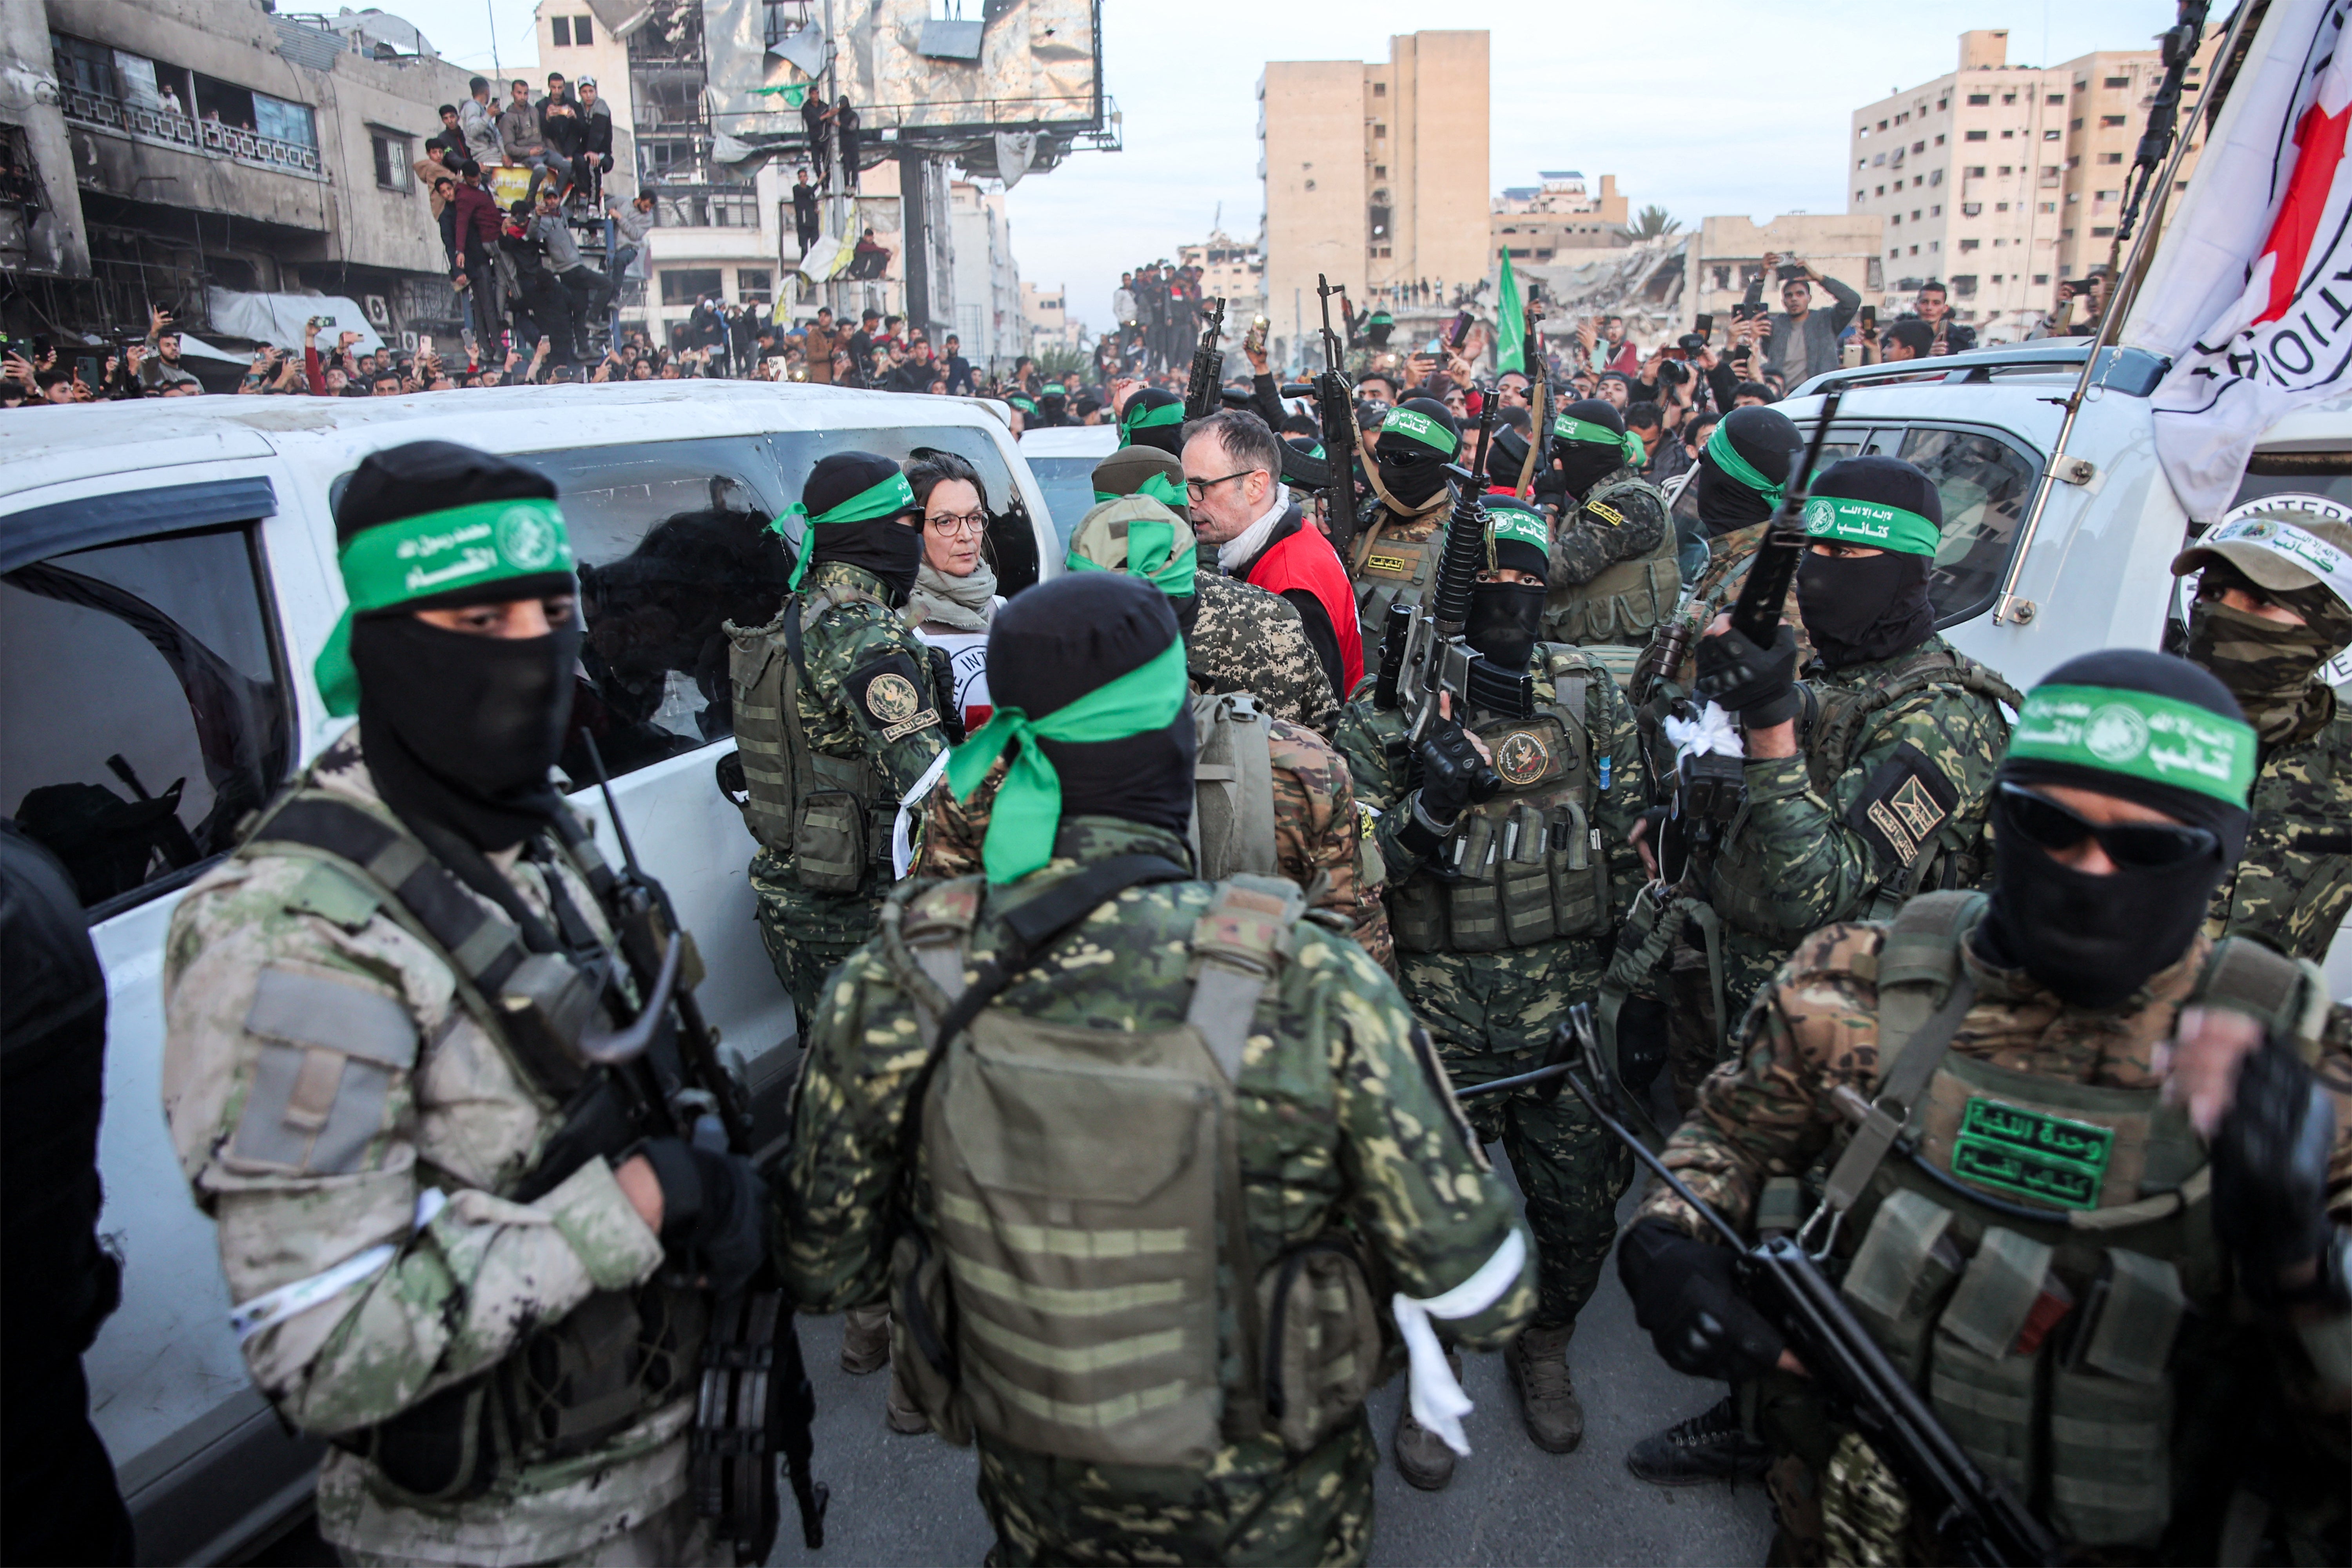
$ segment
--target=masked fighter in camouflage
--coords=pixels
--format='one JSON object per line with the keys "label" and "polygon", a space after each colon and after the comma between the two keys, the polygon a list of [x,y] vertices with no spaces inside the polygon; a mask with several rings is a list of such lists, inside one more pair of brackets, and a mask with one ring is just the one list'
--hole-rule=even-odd
{"label": "masked fighter in camouflage", "polygon": [[[366,458],[336,510],[348,611],[317,667],[330,710],[359,719],[269,810],[229,862],[199,879],[175,910],[166,952],[164,1110],[196,1201],[215,1221],[236,1328],[252,1379],[291,1429],[329,1440],[317,1484],[320,1529],[349,1563],[717,1562],[688,1491],[686,1459],[700,1340],[714,1293],[740,1285],[762,1258],[761,1185],[746,1160],[659,1138],[594,1152],[564,1137],[600,1081],[575,1054],[583,1023],[534,1034],[518,1007],[565,965],[588,975],[593,1021],[610,1025],[597,994],[616,969],[609,873],[549,778],[565,734],[580,642],[572,552],[550,481],[519,464],[444,442],[418,442]],[[709,1288],[673,1282],[692,1266]]]}
{"label": "masked fighter in camouflage", "polygon": [[1603,399],[1570,403],[1554,421],[1547,448],[1556,466],[1537,473],[1535,497],[1539,508],[1555,509],[1544,636],[1548,640],[1581,645],[1640,645],[1647,643],[1658,624],[1675,612],[1681,589],[1675,539],[1662,494],[1640,474],[1647,460],[1639,437],[1629,434],[1619,409]]}
{"label": "masked fighter in camouflage", "polygon": [[[1831,1250],[1843,1298],[1979,1467],[2004,1479],[2063,1540],[2062,1562],[2345,1561],[2347,1408],[2352,1406],[2352,1067],[2317,974],[2249,942],[2205,935],[2206,909],[2245,844],[2258,742],[2226,689],[2203,669],[2154,652],[2120,649],[2066,661],[2026,699],[1994,793],[1992,891],[1927,893],[1884,922],[1834,924],[1807,936],[1745,1015],[1737,1056],[1710,1077],[1664,1159],[1737,1227],[1795,1229],[1824,1191],[1806,1242]],[[1822,1406],[1772,1327],[1738,1291],[1731,1254],[1674,1193],[1659,1188],[1622,1239],[1620,1268],[1641,1323],[1677,1370],[1741,1384],[1745,1426],[1777,1456],[1769,1480],[1784,1537],[1774,1562],[1949,1562],[1879,1456]],[[1874,1121],[1910,1129],[1900,1144],[1849,1131]]]}
{"label": "masked fighter in camouflage", "polygon": [[804,1030],[824,974],[870,936],[888,879],[888,843],[898,805],[947,742],[935,660],[898,614],[911,594],[921,561],[919,510],[898,465],[874,454],[842,451],[817,462],[792,514],[804,514],[807,524],[789,594],[776,618],[761,627],[730,625],[735,728],[748,795],[744,816],[760,846],[750,868],[762,938]]}
{"label": "masked fighter in camouflage", "polygon": [[[1276,879],[1190,880],[1183,830],[1193,802],[1193,737],[1181,639],[1166,594],[1129,574],[1085,571],[1030,589],[996,616],[989,652],[996,714],[950,763],[950,783],[965,796],[1010,752],[985,843],[986,877],[910,884],[887,905],[879,935],[843,966],[815,1021],[776,1198],[780,1265],[806,1309],[822,1312],[890,1295],[896,1362],[942,1436],[978,1444],[981,1495],[1004,1565],[1055,1562],[1361,1562],[1369,1544],[1375,1451],[1360,1398],[1381,1373],[1384,1329],[1362,1265],[1384,1268],[1411,1321],[1437,1296],[1463,1343],[1495,1345],[1524,1321],[1534,1299],[1525,1236],[1471,1137],[1424,1035],[1389,981],[1356,946],[1302,919],[1297,889]],[[1430,1419],[1444,1424],[1463,1408],[1430,1336],[1417,1336]]]}
{"label": "masked fighter in camouflage", "polygon": [[2287,955],[2322,962],[2352,905],[2352,721],[2326,682],[2323,661],[2352,644],[2352,526],[2287,504],[2253,509],[2205,536],[2173,562],[2175,574],[2203,570],[2189,621],[2187,656],[2219,678],[2238,700],[2261,742],[2261,764],[2251,799],[2252,820],[2245,856],[2216,891],[2208,933],[2252,936]]}
{"label": "masked fighter in camouflage", "polygon": [[[1500,500],[1489,506],[1488,563],[1473,592],[1465,634],[1473,647],[1505,668],[1535,670],[1537,714],[1526,721],[1477,711],[1437,722],[1418,744],[1409,740],[1404,709],[1381,709],[1370,689],[1345,710],[1338,737],[1362,801],[1381,812],[1375,836],[1387,861],[1391,925],[1406,995],[1432,1026],[1447,1069],[1465,1086],[1528,1069],[1570,1004],[1591,994],[1601,973],[1607,941],[1641,878],[1627,836],[1644,802],[1633,715],[1604,666],[1584,651],[1537,641],[1550,555],[1548,528],[1533,510]],[[1578,1312],[1595,1288],[1614,1233],[1614,1205],[1630,1177],[1631,1159],[1570,1100],[1522,1089],[1478,1112],[1488,1136],[1500,1136],[1517,1173],[1539,1251],[1541,1294],[1534,1324],[1514,1342],[1508,1358],[1530,1437],[1549,1452],[1570,1452],[1580,1442],[1584,1421],[1565,1357]],[[1399,1469],[1412,1484],[1433,1490],[1450,1480],[1456,1451],[1405,1412],[1395,1441]],[[1502,779],[1493,798],[1473,804],[1470,781],[1483,755]]]}

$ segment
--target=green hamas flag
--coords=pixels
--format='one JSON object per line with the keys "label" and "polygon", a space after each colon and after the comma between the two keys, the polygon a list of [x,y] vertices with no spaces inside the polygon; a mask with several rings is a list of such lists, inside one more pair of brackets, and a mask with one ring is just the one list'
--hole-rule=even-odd
{"label": "green hamas flag", "polygon": [[1527,367],[1523,306],[1507,247],[1501,250],[1500,278],[1497,300],[1497,374],[1514,371],[1533,376]]}

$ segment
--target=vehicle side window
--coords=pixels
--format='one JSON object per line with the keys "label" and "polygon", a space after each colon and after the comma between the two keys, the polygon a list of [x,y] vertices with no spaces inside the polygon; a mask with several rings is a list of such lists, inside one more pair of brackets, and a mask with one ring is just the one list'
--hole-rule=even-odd
{"label": "vehicle side window", "polygon": [[[973,465],[982,483],[983,502],[992,519],[989,532],[990,557],[999,578],[999,593],[1010,596],[1039,580],[1034,527],[1001,451],[984,429],[965,426],[856,428],[781,433],[772,438],[778,453],[787,494],[797,500],[810,470],[824,457],[841,451],[866,451],[904,464],[920,450],[941,450],[964,458]],[[794,519],[787,535],[793,548],[798,549],[800,523]]]}
{"label": "vehicle side window", "polygon": [[1968,619],[1990,607],[2035,481],[2037,468],[2017,450],[1993,437],[1962,431],[1916,427],[1905,432],[1898,455],[1920,468],[1937,487],[1944,509],[1942,537],[1928,590],[1939,628]]}
{"label": "vehicle side window", "polygon": [[727,622],[753,627],[772,619],[785,592],[794,556],[770,526],[786,504],[770,437],[740,437],[516,454],[555,481],[580,571],[585,639],[563,769],[576,783],[588,781],[593,771],[575,731],[588,729],[610,773],[622,773],[732,735]]}
{"label": "vehicle side window", "polygon": [[1069,540],[1077,523],[1095,503],[1092,473],[1102,459],[1091,457],[1030,457],[1029,467],[1044,493],[1059,548],[1066,555]]}
{"label": "vehicle side window", "polygon": [[194,876],[194,868],[234,847],[239,825],[289,776],[292,748],[288,688],[277,663],[254,524],[240,524],[151,537],[52,556],[0,576],[0,807],[65,863],[93,921]]}

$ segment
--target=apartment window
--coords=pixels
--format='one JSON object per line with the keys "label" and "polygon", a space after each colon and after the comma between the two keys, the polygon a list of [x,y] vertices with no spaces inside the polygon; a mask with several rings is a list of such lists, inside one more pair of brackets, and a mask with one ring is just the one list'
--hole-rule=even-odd
{"label": "apartment window", "polygon": [[1942,133],[1937,133],[1933,139],[1934,145],[1942,146],[1946,142],[1946,136]]}
{"label": "apartment window", "polygon": [[1887,155],[1883,152],[1874,156],[1870,162],[1873,167],[1884,165]]}
{"label": "apartment window", "polygon": [[570,19],[566,16],[559,16],[552,18],[551,23],[551,41],[555,47],[571,47]]}
{"label": "apartment window", "polygon": [[1942,210],[1940,205],[1932,206],[1929,210],[1931,216],[1940,216]]}
{"label": "apartment window", "polygon": [[1958,243],[1958,249],[1963,252],[1971,252],[1979,250],[1980,242],[1974,238],[1963,238]]}
{"label": "apartment window", "polygon": [[1888,121],[1882,120],[1876,123],[1876,130],[1881,132],[1885,132],[1888,128]]}
{"label": "apartment window", "polygon": [[1948,100],[1944,99],[1937,99],[1936,106],[1937,111],[1940,112],[1947,109]]}
{"label": "apartment window", "polygon": [[1970,142],[1986,142],[1989,137],[1988,132],[1980,130],[1964,132],[1964,141]]}
{"label": "apartment window", "polygon": [[2002,95],[2002,102],[2006,105],[2013,105],[2017,100],[2017,94],[2012,90]]}
{"label": "apartment window", "polygon": [[664,269],[659,275],[662,303],[666,306],[693,306],[703,296],[717,296],[722,293],[722,277],[719,268]]}
{"label": "apartment window", "polygon": [[1858,188],[1853,194],[1854,201],[1860,202],[1867,199],[1865,191]]}
{"label": "apartment window", "polygon": [[1889,258],[1895,258],[1900,256],[1900,247],[1891,247],[1887,253]]}
{"label": "apartment window", "polygon": [[2005,213],[2010,210],[2011,204],[2007,202],[2000,202],[1995,204],[1996,212]]}
{"label": "apartment window", "polygon": [[2043,202],[2039,205],[2039,211],[2043,214],[2053,214],[2057,208],[2053,202]]}
{"label": "apartment window", "polygon": [[2123,127],[2126,123],[2126,116],[2118,114],[2102,115],[2099,121],[2103,128]]}
{"label": "apartment window", "polygon": [[2065,102],[2065,96],[2062,93],[2053,93],[2048,95],[2046,102],[2049,107],[2063,107]]}
{"label": "apartment window", "polygon": [[1869,166],[1868,160],[1862,158],[1858,158],[1856,163],[1856,168],[1859,170],[1864,169]]}
{"label": "apartment window", "polygon": [[1890,224],[1899,226],[1903,221],[1903,215],[1899,212],[1895,212],[1889,220]]}
{"label": "apartment window", "polygon": [[2033,274],[2032,282],[2036,286],[2046,286],[2050,280],[2048,273]]}
{"label": "apartment window", "polygon": [[1922,153],[1926,150],[1927,145],[1926,142],[1914,142],[1911,150],[1914,153]]}
{"label": "apartment window", "polygon": [[1381,258],[1390,258],[1391,255],[1391,247],[1383,246],[1377,248],[1377,256]]}
{"label": "apartment window", "polygon": [[2008,178],[2012,173],[2012,166],[2007,165],[2000,165],[1998,172],[2000,176]]}
{"label": "apartment window", "polygon": [[1977,276],[1972,274],[1957,274],[1948,279],[1954,297],[1964,299],[1972,298],[1976,292],[1978,281]]}
{"label": "apartment window", "polygon": [[1990,102],[1990,93],[1977,93],[1969,95],[1966,101],[1969,106],[1989,106]]}
{"label": "apartment window", "polygon": [[2005,129],[2000,132],[2001,139],[2006,140],[2011,139],[2017,134],[2013,129]]}
{"label": "apartment window", "polygon": [[1916,256],[1919,254],[1919,247],[1916,245],[1908,247],[1908,254],[1912,256]]}
{"label": "apartment window", "polygon": [[2122,154],[2118,153],[2105,153],[2098,155],[2097,162],[2104,165],[2119,165],[2122,162]]}
{"label": "apartment window", "polygon": [[2048,142],[2056,142],[2062,139],[2061,132],[2053,128],[2045,130],[2043,133],[2043,141]]}
{"label": "apartment window", "polygon": [[[1921,185],[1925,180],[1925,176],[1914,176],[1912,184],[1916,187]],[[1940,171],[1937,172],[1940,174]]]}
{"label": "apartment window", "polygon": [[2079,199],[2079,193],[2069,192],[2064,198],[2067,205],[2075,205]]}
{"label": "apartment window", "polygon": [[758,301],[765,304],[772,300],[772,272],[766,268],[739,268],[737,271],[737,297],[739,302]]}
{"label": "apartment window", "polygon": [[1906,122],[1909,117],[1908,113],[1899,113],[1895,117],[1894,123],[1899,125]]}
{"label": "apartment window", "polygon": [[586,15],[575,15],[572,20],[572,29],[574,46],[583,47],[590,47],[594,43],[592,17]]}
{"label": "apartment window", "polygon": [[1982,203],[1964,203],[1960,209],[1962,216],[1972,217],[1981,215],[1982,210]]}
{"label": "apartment window", "polygon": [[1387,132],[1387,128],[1384,123],[1376,122],[1373,128],[1374,138],[1385,138]]}
{"label": "apartment window", "polygon": [[1914,209],[1911,214],[1912,219],[1916,222],[1920,220],[1922,215],[1919,209]]}
{"label": "apartment window", "polygon": [[1388,178],[1388,168],[1384,165],[1374,165],[1373,175],[1376,180],[1384,180]]}
{"label": "apartment window", "polygon": [[1882,196],[1885,194],[1885,186],[1882,184],[1874,187],[1874,195]]}
{"label": "apartment window", "polygon": [[2077,117],[2069,121],[2069,130],[2078,131],[2083,129],[2084,122],[2083,118]]}
{"label": "apartment window", "polygon": [[1377,81],[1372,84],[1372,92],[1374,97],[1385,97],[1388,85],[1383,81]]}
{"label": "apartment window", "polygon": [[2103,86],[2108,89],[2127,89],[2130,84],[2128,77],[2111,77],[2104,79]]}
{"label": "apartment window", "polygon": [[2103,203],[2112,202],[2118,199],[2120,193],[2116,190],[2099,190],[2095,193],[2096,201]]}
{"label": "apartment window", "polygon": [[404,193],[412,188],[412,159],[410,137],[400,133],[370,128],[376,184],[382,188]]}
{"label": "apartment window", "polygon": [[2115,226],[2093,226],[2091,233],[2093,237],[2112,237],[2116,232]]}
{"label": "apartment window", "polygon": [[1983,178],[1986,174],[1986,166],[1965,166],[1963,170],[1963,176],[1967,178]]}

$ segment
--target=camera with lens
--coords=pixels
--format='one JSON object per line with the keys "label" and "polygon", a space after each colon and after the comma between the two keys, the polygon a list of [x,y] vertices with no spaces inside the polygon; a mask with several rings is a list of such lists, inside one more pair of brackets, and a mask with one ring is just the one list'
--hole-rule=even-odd
{"label": "camera with lens", "polygon": [[1686,359],[1694,359],[1707,351],[1708,340],[1706,336],[1694,332],[1684,334],[1678,341],[1678,346]]}
{"label": "camera with lens", "polygon": [[1657,368],[1658,380],[1662,385],[1679,385],[1690,379],[1692,373],[1689,367],[1683,362],[1672,359],[1664,359],[1659,362]]}

